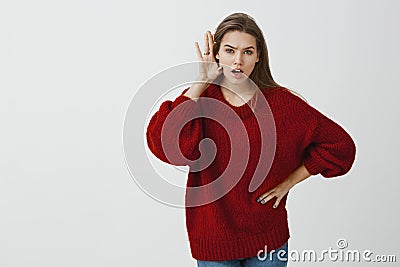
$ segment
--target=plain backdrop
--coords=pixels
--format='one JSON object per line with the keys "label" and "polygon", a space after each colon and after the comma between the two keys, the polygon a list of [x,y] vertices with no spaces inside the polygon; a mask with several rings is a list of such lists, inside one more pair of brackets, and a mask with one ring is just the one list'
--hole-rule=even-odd
{"label": "plain backdrop", "polygon": [[[300,93],[312,105],[344,127],[354,139],[357,147],[357,156],[352,170],[343,177],[326,179],[319,175],[310,178],[293,188],[287,203],[291,234],[289,249],[320,251],[335,247],[339,237],[347,240],[349,249],[370,250],[377,254],[394,254],[399,258],[399,173],[399,96],[400,40],[398,32],[400,3],[394,0],[371,0],[237,1],[127,1],[117,0],[23,1],[16,0],[0,2],[0,267],[41,266],[197,266],[191,255],[185,227],[184,210],[163,205],[144,194],[131,177],[124,160],[122,134],[125,113],[134,94],[147,79],[169,66],[196,60],[194,41],[202,41],[206,29],[213,31],[225,16],[237,11],[245,12],[254,17],[265,34],[269,50],[271,70],[276,81]],[[352,266],[356,263],[324,261],[322,266],[334,264]],[[310,262],[291,262],[288,266],[309,266]]]}

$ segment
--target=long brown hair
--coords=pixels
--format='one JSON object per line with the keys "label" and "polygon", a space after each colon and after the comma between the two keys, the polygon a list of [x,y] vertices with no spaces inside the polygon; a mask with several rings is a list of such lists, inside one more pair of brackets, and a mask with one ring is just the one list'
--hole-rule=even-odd
{"label": "long brown hair", "polygon": [[[249,77],[260,89],[264,89],[266,87],[282,87],[275,82],[270,71],[268,53],[266,42],[262,32],[252,17],[244,13],[233,13],[224,19],[218,26],[214,35],[214,44],[213,51],[215,56],[218,52],[224,35],[231,31],[239,31],[247,33],[255,37],[256,41],[257,51],[259,59]],[[216,61],[219,62],[219,60],[215,58]]]}

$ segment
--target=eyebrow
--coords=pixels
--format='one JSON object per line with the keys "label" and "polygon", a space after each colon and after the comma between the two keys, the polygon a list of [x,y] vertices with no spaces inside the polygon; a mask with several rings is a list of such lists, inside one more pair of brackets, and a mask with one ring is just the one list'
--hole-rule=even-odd
{"label": "eyebrow", "polygon": [[[237,49],[237,48],[228,44],[225,44],[224,46],[235,49]],[[249,49],[256,49],[252,46],[251,46],[244,48],[244,50]]]}

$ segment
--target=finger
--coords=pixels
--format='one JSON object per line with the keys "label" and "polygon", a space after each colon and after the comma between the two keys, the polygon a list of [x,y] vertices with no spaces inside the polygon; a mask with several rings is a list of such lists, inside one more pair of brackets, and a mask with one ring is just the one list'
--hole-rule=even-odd
{"label": "finger", "polygon": [[204,53],[207,54],[210,52],[209,43],[208,38],[209,40],[208,35],[208,33],[206,32],[204,36]]}
{"label": "finger", "polygon": [[199,61],[203,61],[204,60],[202,55],[200,49],[198,42],[195,42],[195,47],[196,51]]}
{"label": "finger", "polygon": [[275,195],[273,194],[271,194],[269,195],[261,201],[261,204],[265,204],[269,201],[275,197]]}
{"label": "finger", "polygon": [[263,198],[260,203],[263,204],[265,204],[273,198],[277,196],[273,193],[270,193],[270,194]]}
{"label": "finger", "polygon": [[277,197],[277,198],[273,206],[273,208],[277,208],[282,198],[281,197]]}
{"label": "finger", "polygon": [[209,49],[210,54],[212,57],[213,59],[213,47],[214,43],[212,34],[209,30],[207,33],[208,35],[208,44],[210,51]]}
{"label": "finger", "polygon": [[257,202],[259,202],[270,194],[274,192],[274,189],[270,190],[266,192],[259,197],[257,198]]}

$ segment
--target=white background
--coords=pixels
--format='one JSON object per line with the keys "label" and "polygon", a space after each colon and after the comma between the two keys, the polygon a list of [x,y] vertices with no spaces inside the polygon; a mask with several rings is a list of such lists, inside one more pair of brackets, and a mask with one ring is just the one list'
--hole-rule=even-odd
{"label": "white background", "polygon": [[[202,41],[204,30],[213,30],[221,20],[232,12],[243,11],[254,17],[264,32],[269,49],[271,70],[276,81],[302,94],[312,105],[344,127],[357,143],[357,158],[352,170],[344,177],[327,179],[319,175],[312,177],[292,189],[288,202],[291,235],[289,249],[313,249],[318,251],[336,247],[336,240],[346,238],[350,249],[371,250],[376,254],[396,254],[399,261],[398,207],[399,199],[398,155],[400,146],[398,117],[400,40],[398,34],[400,3],[394,0],[366,1],[362,0],[252,1],[144,1],[139,4],[132,1],[43,1],[1,1],[0,6],[0,211],[0,266],[197,266],[189,251],[184,220],[184,210],[163,205],[144,194],[130,176],[124,161],[122,142],[122,129],[126,110],[134,94],[147,79],[165,68],[197,59],[193,42]],[[307,266],[310,264],[291,262],[289,266]],[[354,263],[335,263],[339,265],[354,265]]]}

